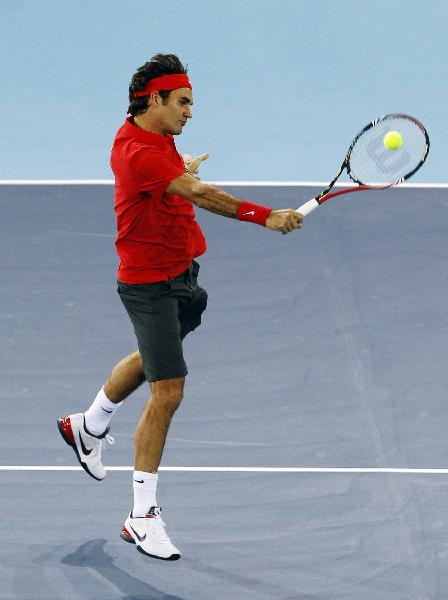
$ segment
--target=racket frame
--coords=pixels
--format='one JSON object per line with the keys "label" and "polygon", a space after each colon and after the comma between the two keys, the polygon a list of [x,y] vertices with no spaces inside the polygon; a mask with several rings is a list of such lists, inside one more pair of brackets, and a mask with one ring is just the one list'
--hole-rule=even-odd
{"label": "racket frame", "polygon": [[[366,190],[381,190],[390,188],[403,182],[413,176],[420,168],[424,163],[429,152],[430,144],[429,136],[423,124],[416,118],[403,113],[393,113],[384,115],[373,120],[358,133],[351,143],[340,168],[336,175],[333,179],[321,193],[310,200],[296,210],[304,216],[331,198],[344,194]],[[359,180],[352,174],[350,166],[350,157],[357,142],[362,135],[380,122],[394,118],[403,118],[411,121],[420,128],[424,135],[426,143],[425,150],[420,161],[414,169],[404,176],[389,184],[385,185],[369,185]],[[359,184],[355,187],[345,188],[331,193],[330,191],[345,169],[352,182]]]}

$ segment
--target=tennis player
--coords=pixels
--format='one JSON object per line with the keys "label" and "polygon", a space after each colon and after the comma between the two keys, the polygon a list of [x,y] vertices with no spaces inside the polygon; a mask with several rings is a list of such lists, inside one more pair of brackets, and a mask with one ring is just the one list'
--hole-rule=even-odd
{"label": "tennis player", "polygon": [[183,159],[176,149],[173,136],[180,135],[192,116],[193,94],[187,71],[175,54],[157,54],[134,73],[130,84],[128,117],[116,135],[111,154],[111,166],[115,176],[115,206],[117,229],[116,247],[119,258],[118,292],[134,328],[139,350],[124,358],[113,368],[109,378],[87,410],[57,420],[61,435],[72,448],[85,471],[95,479],[102,480],[106,473],[101,460],[102,447],[108,436],[110,421],[124,400],[145,381],[149,382],[151,397],[144,409],[135,431],[135,457],[133,477],[134,505],[122,528],[121,537],[147,556],[167,560],[180,559],[180,552],[168,538],[156,497],[158,471],[170,422],[182,399],[187,368],[182,351],[182,339],[201,324],[201,316],[207,305],[207,293],[198,283],[199,264],[194,260],[206,251],[206,240],[195,218],[194,205],[225,217],[247,221],[286,234],[300,227],[303,217],[292,209],[278,210],[241,200],[217,188],[198,181],[198,169],[208,154]]}

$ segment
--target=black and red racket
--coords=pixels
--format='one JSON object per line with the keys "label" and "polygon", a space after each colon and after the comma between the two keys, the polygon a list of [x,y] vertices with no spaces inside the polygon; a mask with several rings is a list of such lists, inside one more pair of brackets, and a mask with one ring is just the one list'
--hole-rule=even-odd
{"label": "black and red racket", "polygon": [[[331,198],[344,194],[366,190],[378,189],[385,189],[401,183],[410,178],[424,163],[428,155],[430,144],[428,133],[422,123],[415,118],[405,114],[388,114],[374,120],[361,130],[353,140],[347,152],[339,171],[335,177],[321,193],[298,208],[297,211],[304,216]],[[356,186],[346,188],[336,191],[330,191],[345,169]],[[400,134],[402,142],[400,146],[394,149],[389,149],[385,144],[385,137],[392,132]]]}

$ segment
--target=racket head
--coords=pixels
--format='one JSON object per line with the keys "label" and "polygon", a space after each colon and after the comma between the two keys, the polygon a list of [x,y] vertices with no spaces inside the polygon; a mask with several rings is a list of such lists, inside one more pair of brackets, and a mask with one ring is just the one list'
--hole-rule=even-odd
{"label": "racket head", "polygon": [[[348,174],[353,181],[362,186],[377,188],[383,188],[398,184],[410,178],[424,163],[429,153],[430,143],[429,135],[421,122],[408,114],[395,113],[385,115],[374,120],[361,130],[353,140],[345,157],[344,164]],[[402,145],[394,151],[386,148],[383,141],[386,134],[392,131],[396,131],[400,133],[403,139]]]}

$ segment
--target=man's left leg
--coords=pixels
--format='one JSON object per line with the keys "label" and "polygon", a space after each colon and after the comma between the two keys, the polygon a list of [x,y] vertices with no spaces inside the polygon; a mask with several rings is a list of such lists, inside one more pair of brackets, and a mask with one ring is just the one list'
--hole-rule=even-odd
{"label": "man's left leg", "polygon": [[146,380],[143,370],[141,354],[137,351],[127,356],[115,365],[108,380],[98,393],[95,399],[87,411],[83,413],[72,414],[58,420],[59,430],[65,442],[73,448],[80,464],[89,475],[98,480],[104,479],[106,472],[102,464],[101,455],[105,439],[112,442],[113,440],[108,434],[110,421],[122,402],[126,398]]}

